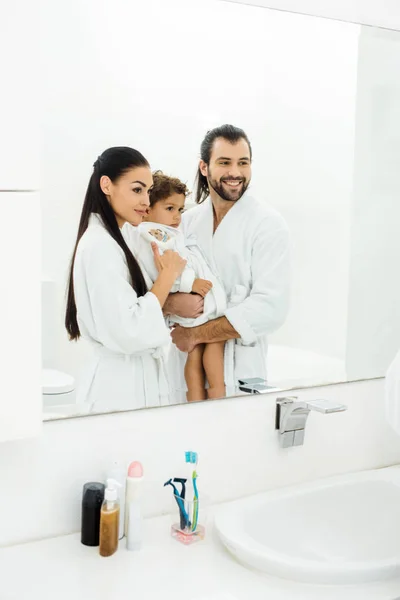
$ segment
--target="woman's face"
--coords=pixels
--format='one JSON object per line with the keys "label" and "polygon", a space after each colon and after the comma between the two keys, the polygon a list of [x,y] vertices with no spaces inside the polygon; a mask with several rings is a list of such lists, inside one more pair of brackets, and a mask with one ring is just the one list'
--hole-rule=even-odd
{"label": "woman's face", "polygon": [[177,228],[181,224],[182,213],[184,212],[185,198],[185,194],[173,194],[173,195],[163,200],[157,201],[153,207],[149,208],[146,220]]}
{"label": "woman's face", "polygon": [[120,228],[127,222],[134,226],[138,226],[146,215],[149,207],[149,190],[153,184],[153,180],[150,168],[146,167],[138,167],[130,170],[125,173],[113,183],[108,176],[102,176],[100,180],[100,186],[107,198],[113,210]]}

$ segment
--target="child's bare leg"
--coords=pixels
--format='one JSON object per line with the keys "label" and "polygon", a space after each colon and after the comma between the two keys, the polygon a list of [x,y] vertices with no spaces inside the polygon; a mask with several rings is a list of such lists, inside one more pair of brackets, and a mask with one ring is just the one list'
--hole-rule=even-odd
{"label": "child's bare leg", "polygon": [[203,359],[204,345],[200,344],[196,346],[192,352],[188,354],[184,372],[186,383],[188,388],[187,397],[187,401],[203,400],[207,398],[205,387],[205,375],[203,365]]}
{"label": "child's bare leg", "polygon": [[224,397],[226,393],[224,378],[224,354],[225,342],[217,342],[213,343],[209,343],[205,345],[203,356],[203,364],[209,387],[207,391],[209,399],[214,399]]}

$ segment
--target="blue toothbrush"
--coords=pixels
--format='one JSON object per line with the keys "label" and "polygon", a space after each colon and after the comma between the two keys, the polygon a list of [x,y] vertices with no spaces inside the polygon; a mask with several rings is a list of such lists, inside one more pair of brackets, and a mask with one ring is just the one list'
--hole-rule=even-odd
{"label": "blue toothbrush", "polygon": [[192,479],[194,491],[193,513],[192,531],[194,532],[196,530],[198,522],[198,511],[199,507],[198,492],[196,480],[197,480],[197,474],[196,470],[194,470],[192,475]]}
{"label": "blue toothbrush", "polygon": [[192,481],[194,493],[193,502],[193,508],[192,529],[193,533],[196,530],[198,522],[199,502],[199,498],[197,484],[197,473],[196,468],[198,460],[198,453],[189,451],[184,454],[185,456],[186,462],[194,465],[194,469],[192,473]]}

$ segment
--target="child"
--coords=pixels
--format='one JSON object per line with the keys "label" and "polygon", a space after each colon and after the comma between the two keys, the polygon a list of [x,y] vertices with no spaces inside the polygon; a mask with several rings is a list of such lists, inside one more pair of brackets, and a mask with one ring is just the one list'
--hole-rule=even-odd
{"label": "child", "polygon": [[[152,280],[158,275],[150,242],[156,242],[161,252],[172,248],[188,261],[181,276],[176,282],[171,292],[197,293],[204,298],[204,313],[196,319],[183,318],[176,316],[170,317],[170,322],[187,327],[193,327],[220,316],[226,308],[226,297],[223,288],[209,268],[198,246],[186,247],[182,232],[178,230],[186,198],[189,193],[187,187],[179,179],[166,176],[160,171],[153,172],[153,186],[150,192],[150,206],[145,222],[139,225],[139,244],[137,255],[141,264]],[[224,342],[197,345],[188,356],[184,371],[187,388],[187,401],[206,399],[219,398],[225,396],[224,369]],[[209,388],[205,389],[206,378]]]}

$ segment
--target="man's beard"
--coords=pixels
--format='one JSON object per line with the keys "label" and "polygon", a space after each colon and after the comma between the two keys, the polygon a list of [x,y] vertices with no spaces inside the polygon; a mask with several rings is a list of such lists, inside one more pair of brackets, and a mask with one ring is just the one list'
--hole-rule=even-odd
{"label": "man's beard", "polygon": [[[231,202],[235,202],[239,200],[244,194],[249,186],[249,182],[244,178],[223,178],[218,182],[208,177],[208,183],[212,188],[223,200]],[[243,183],[236,188],[228,189],[228,186],[223,186],[223,181],[239,181]]]}

